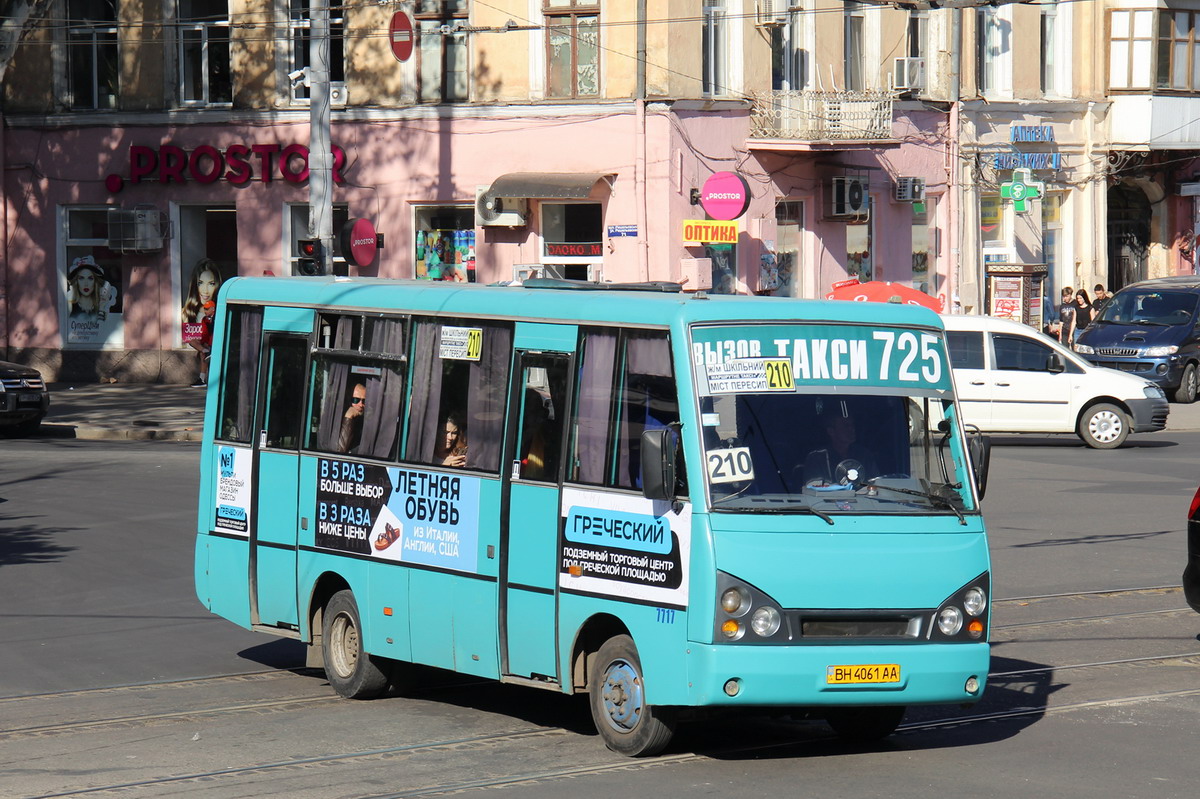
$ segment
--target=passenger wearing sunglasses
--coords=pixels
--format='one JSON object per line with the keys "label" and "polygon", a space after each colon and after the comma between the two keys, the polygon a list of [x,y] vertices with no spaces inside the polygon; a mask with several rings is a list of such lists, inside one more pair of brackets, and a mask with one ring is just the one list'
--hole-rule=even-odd
{"label": "passenger wearing sunglasses", "polygon": [[364,383],[358,383],[353,386],[351,402],[343,415],[338,442],[338,451],[342,453],[348,453],[357,446],[361,438],[363,415],[365,411],[366,389]]}

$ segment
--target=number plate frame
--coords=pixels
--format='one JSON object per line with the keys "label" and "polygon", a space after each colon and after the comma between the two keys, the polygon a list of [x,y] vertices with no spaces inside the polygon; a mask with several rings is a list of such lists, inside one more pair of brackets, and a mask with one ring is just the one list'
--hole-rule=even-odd
{"label": "number plate frame", "polygon": [[896,684],[901,682],[901,668],[899,664],[844,664],[827,666],[826,685],[869,685]]}

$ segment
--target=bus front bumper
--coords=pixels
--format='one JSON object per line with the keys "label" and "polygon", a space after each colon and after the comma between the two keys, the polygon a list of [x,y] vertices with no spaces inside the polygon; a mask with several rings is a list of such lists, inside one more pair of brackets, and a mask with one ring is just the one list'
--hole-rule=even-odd
{"label": "bus front bumper", "polygon": [[[689,692],[692,705],[759,706],[907,705],[949,703],[973,703],[981,698],[987,680],[990,657],[988,643],[853,645],[755,646],[690,644],[689,649]],[[838,678],[894,681],[836,683]]]}

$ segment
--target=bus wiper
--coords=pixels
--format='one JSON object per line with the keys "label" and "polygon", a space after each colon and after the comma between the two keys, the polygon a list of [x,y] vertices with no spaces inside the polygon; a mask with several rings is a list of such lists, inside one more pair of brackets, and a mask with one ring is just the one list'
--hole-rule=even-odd
{"label": "bus wiper", "polygon": [[815,515],[825,521],[830,525],[835,525],[834,518],[829,514],[809,505],[802,505],[798,504],[794,505],[789,505],[783,508],[775,509],[775,512],[784,513],[805,513]]}
{"label": "bus wiper", "polygon": [[733,494],[713,501],[709,506],[713,509],[734,509],[732,501],[738,499],[743,500],[736,505],[736,509],[761,511],[771,513],[802,513],[815,515],[832,525],[834,521],[831,515],[805,504],[794,504],[779,498],[771,498],[756,496],[742,496],[738,494]]}
{"label": "bus wiper", "polygon": [[936,493],[920,491],[884,484],[872,483],[871,486],[877,489],[889,490],[894,492],[923,498],[940,503],[944,507],[950,509],[957,517],[962,525],[966,525],[965,515],[956,507],[952,501]]}

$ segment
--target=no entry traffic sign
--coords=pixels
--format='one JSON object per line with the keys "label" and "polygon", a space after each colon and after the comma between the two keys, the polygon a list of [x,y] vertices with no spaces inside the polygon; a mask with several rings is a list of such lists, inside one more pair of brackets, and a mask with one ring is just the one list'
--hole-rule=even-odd
{"label": "no entry traffic sign", "polygon": [[390,23],[389,30],[391,50],[398,61],[403,62],[411,57],[414,41],[412,20],[406,12],[400,11],[394,14]]}

